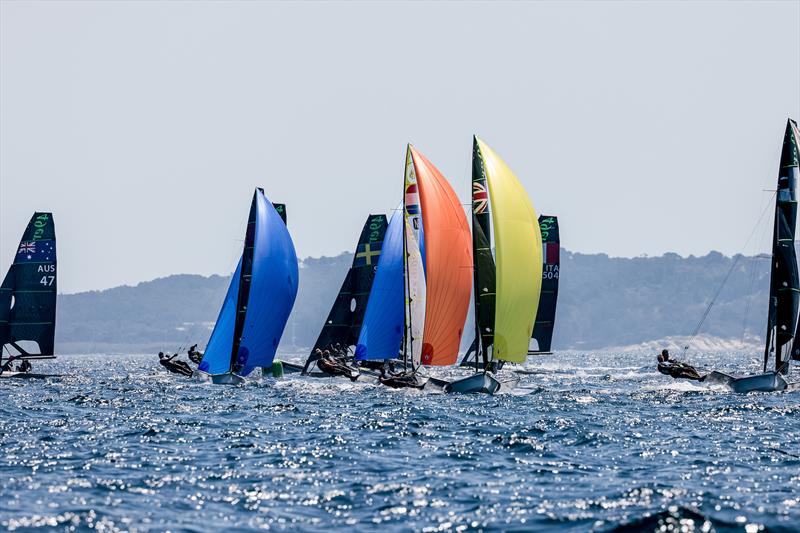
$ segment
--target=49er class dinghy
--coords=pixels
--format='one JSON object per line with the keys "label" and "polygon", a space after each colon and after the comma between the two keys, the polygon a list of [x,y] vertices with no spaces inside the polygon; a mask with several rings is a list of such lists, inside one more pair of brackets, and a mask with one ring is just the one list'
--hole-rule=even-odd
{"label": "49er class dinghy", "polygon": [[349,377],[358,377],[359,370],[348,365],[352,359],[349,354],[350,348],[356,346],[359,337],[368,299],[380,258],[387,222],[386,216],[382,214],[371,215],[367,218],[358,241],[351,267],[348,271],[320,333],[302,370],[303,374],[317,375],[312,365],[318,361],[320,352],[330,352],[340,365],[341,373],[320,370],[321,375],[345,375]]}
{"label": "49er class dinghy", "polygon": [[269,369],[272,365],[280,340],[296,297],[298,285],[298,263],[293,243],[282,216],[267,199],[262,189],[256,189],[251,205],[245,237],[244,248],[198,370],[217,384],[238,384],[256,368]]}
{"label": "49er class dinghy", "polygon": [[[498,155],[479,138],[474,137],[472,185],[473,195],[473,223],[472,242],[475,264],[473,280],[474,290],[476,350],[474,359],[475,375],[449,384],[446,389],[457,391],[462,387],[471,387],[475,383],[490,383],[497,389],[501,384],[489,372],[504,362],[523,363],[527,357],[542,292],[543,262],[542,237],[539,220],[524,188],[513,172]],[[555,310],[555,295],[553,295],[552,314]],[[492,235],[496,253],[492,255]]]}
{"label": "49er class dinghy", "polygon": [[[702,378],[705,382],[727,384],[734,392],[743,393],[756,391],[773,392],[787,389],[788,383],[785,376],[789,373],[790,360],[800,360],[800,335],[798,317],[800,306],[800,281],[794,241],[796,228],[797,208],[796,188],[798,180],[798,167],[800,136],[796,122],[789,118],[785,132],[778,176],[772,244],[772,253],[767,331],[763,359],[763,373],[741,377],[736,377],[715,371]],[[770,358],[774,364],[770,370]]]}
{"label": "49er class dinghy", "polygon": [[355,360],[393,360],[402,352],[403,371],[383,375],[380,381],[387,386],[421,388],[429,381],[417,371],[423,366],[449,366],[456,362],[469,304],[472,263],[469,229],[461,204],[451,186],[435,166],[409,144],[406,155],[403,205],[391,216],[356,350]]}
{"label": "49er class dinghy", "polygon": [[[51,213],[37,211],[32,217],[23,235],[13,262],[0,287],[0,378],[43,378],[55,376],[30,372],[16,372],[10,369],[13,360],[54,359],[54,336],[55,332],[57,279],[56,266],[56,241],[54,221]],[[6,370],[1,370],[5,364]]]}

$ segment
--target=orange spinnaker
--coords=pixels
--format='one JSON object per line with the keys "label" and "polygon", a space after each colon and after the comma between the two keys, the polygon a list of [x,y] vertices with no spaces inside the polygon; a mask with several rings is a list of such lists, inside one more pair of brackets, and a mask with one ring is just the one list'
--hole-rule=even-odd
{"label": "orange spinnaker", "polygon": [[412,147],[408,147],[412,155],[418,186],[423,221],[427,291],[427,297],[421,361],[423,365],[445,366],[454,364],[458,357],[459,349],[470,300],[473,268],[470,231],[463,207],[448,181],[430,161]]}

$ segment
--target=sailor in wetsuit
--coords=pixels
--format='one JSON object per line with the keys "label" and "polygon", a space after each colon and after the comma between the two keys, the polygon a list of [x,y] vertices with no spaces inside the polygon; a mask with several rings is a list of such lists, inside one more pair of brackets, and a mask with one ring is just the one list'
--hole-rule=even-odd
{"label": "sailor in wetsuit", "polygon": [[23,359],[20,363],[17,368],[17,372],[23,373],[27,373],[31,371],[32,370],[32,366],[30,362],[26,359]]}
{"label": "sailor in wetsuit", "polygon": [[187,354],[190,361],[191,361],[195,364],[199,365],[202,359],[203,354],[197,350],[197,344],[193,344],[189,349]]}
{"label": "sailor in wetsuit", "polygon": [[172,373],[180,374],[189,377],[191,377],[193,373],[192,369],[188,365],[188,364],[182,361],[172,361],[179,355],[177,353],[171,356],[166,356],[163,352],[159,352],[159,363]]}
{"label": "sailor in wetsuit", "polygon": [[12,371],[12,364],[15,359],[15,356],[11,355],[0,367],[0,374],[7,371],[10,372]]}
{"label": "sailor in wetsuit", "polygon": [[695,368],[687,364],[670,358],[669,353],[667,349],[663,349],[661,353],[657,358],[658,364],[658,371],[663,374],[668,375],[676,379],[683,378],[692,380],[703,381],[706,377],[700,375]]}

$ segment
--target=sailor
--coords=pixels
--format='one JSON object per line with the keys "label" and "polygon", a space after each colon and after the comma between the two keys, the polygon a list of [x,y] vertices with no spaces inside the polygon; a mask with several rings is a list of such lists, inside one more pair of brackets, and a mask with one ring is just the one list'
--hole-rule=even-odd
{"label": "sailor", "polygon": [[27,373],[31,371],[32,367],[31,363],[26,359],[23,359],[20,363],[17,368],[17,372],[23,373]]}
{"label": "sailor", "polygon": [[187,354],[189,359],[194,363],[199,365],[202,359],[203,354],[197,350],[197,344],[193,344],[189,349]]}
{"label": "sailor", "polygon": [[697,370],[692,366],[686,363],[671,359],[668,350],[664,349],[658,357],[658,371],[677,379],[681,378],[700,381],[704,381],[705,376],[701,376]]}
{"label": "sailor", "polygon": [[165,355],[163,352],[159,352],[159,363],[172,373],[180,374],[189,377],[191,377],[193,373],[192,369],[188,365],[188,364],[182,361],[173,361],[178,355],[177,353],[170,356]]}
{"label": "sailor", "polygon": [[12,371],[12,363],[15,359],[15,356],[12,355],[7,359],[5,363],[4,362],[0,368],[0,374],[7,371]]}

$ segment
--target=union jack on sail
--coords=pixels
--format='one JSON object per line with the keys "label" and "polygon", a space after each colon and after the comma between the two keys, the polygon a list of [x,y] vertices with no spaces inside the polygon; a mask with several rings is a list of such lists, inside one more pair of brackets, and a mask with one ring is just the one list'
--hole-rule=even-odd
{"label": "union jack on sail", "polygon": [[473,212],[476,214],[481,214],[487,211],[488,204],[488,193],[484,183],[477,181],[472,182]]}

